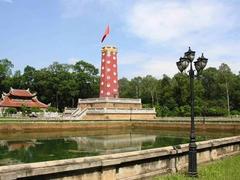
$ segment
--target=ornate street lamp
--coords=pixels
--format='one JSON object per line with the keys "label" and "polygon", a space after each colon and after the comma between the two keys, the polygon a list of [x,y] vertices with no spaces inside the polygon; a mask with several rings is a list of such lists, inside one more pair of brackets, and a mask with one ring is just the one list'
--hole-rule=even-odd
{"label": "ornate street lamp", "polygon": [[198,73],[200,73],[205,67],[207,63],[208,59],[204,57],[203,52],[201,56],[201,57],[198,58],[196,62],[194,62],[195,67]]}
{"label": "ornate street lamp", "polygon": [[180,71],[181,72],[182,72],[188,67],[189,63],[188,59],[184,56],[185,57],[181,57],[179,61],[178,63],[177,61],[177,66]]}
{"label": "ornate street lamp", "polygon": [[[191,108],[191,127],[190,134],[189,153],[189,163],[188,170],[189,176],[196,177],[197,175],[197,151],[196,138],[195,131],[194,112],[194,71],[192,65],[193,61],[195,57],[195,51],[192,51],[189,46],[189,50],[186,52],[185,53],[183,58],[182,56],[176,64],[181,73],[182,72],[190,65],[189,75],[190,81],[190,88]],[[203,53],[202,56],[197,59],[198,60],[194,62],[195,69],[197,70],[197,73],[200,73],[206,66],[208,59],[203,56]]]}

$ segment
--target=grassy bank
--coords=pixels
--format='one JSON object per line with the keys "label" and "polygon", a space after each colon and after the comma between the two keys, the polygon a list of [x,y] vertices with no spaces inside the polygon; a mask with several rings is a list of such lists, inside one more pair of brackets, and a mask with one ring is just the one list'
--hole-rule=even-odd
{"label": "grassy bank", "polygon": [[[239,180],[240,178],[240,155],[237,156],[229,157],[225,159],[210,163],[210,164],[200,166],[198,171],[199,175],[198,179],[201,180]],[[179,173],[171,175],[161,176],[152,179],[157,180],[189,180],[194,179],[196,178],[191,178],[187,176],[186,172],[181,172],[183,173]]]}

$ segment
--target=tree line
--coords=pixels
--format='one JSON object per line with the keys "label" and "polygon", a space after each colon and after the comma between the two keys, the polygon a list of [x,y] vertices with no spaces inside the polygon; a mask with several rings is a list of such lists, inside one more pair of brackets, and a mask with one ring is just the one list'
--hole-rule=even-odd
{"label": "tree line", "polygon": [[12,69],[14,66],[10,60],[6,59],[2,59],[0,62],[0,92],[8,92],[10,89],[10,87],[18,89],[25,89],[29,88],[31,92],[37,92],[38,99],[47,104],[51,104],[51,106],[63,111],[64,107],[76,107],[77,105],[78,98],[84,98],[97,97],[99,90],[99,82],[98,69],[91,64],[84,61],[77,61],[74,65],[68,64],[61,64],[57,62],[53,62],[52,64],[47,67],[38,70],[33,67],[29,66],[25,67],[22,73],[18,70],[12,73]]}
{"label": "tree line", "polygon": [[[47,67],[39,69],[30,66],[26,66],[22,72],[18,70],[13,73],[12,70],[14,66],[10,60],[3,58],[0,62],[0,92],[8,92],[11,87],[19,89],[25,89],[29,88],[32,92],[37,92],[38,98],[46,104],[50,103],[52,107],[57,107],[61,112],[66,107],[76,107],[79,98],[91,98],[99,96],[99,70],[93,65],[81,60],[73,64],[62,64],[55,61]],[[120,97],[125,98],[141,98],[144,107],[155,107],[158,116],[190,116],[190,102],[189,79],[187,72],[182,73],[178,73],[171,77],[164,75],[160,78],[156,78],[150,75],[143,77],[135,77],[131,79],[123,78],[119,79],[119,87]],[[240,74],[234,74],[228,65],[223,63],[219,68],[210,67],[205,69],[200,76],[196,76],[194,84],[195,98],[195,114],[198,116],[223,116],[240,114]]]}
{"label": "tree line", "polygon": [[[146,108],[147,107],[155,107],[158,116],[190,116],[190,101],[189,78],[186,72],[175,74],[172,78],[164,74],[160,80],[150,75],[143,77],[135,77],[130,80],[123,78],[119,80],[120,86],[120,93],[121,97],[137,98],[141,98]],[[233,73],[228,65],[223,63],[217,68],[210,67],[203,71],[200,75],[196,76],[194,83],[195,103],[195,115],[200,116],[219,116],[236,115],[240,114],[240,73],[237,75]]]}

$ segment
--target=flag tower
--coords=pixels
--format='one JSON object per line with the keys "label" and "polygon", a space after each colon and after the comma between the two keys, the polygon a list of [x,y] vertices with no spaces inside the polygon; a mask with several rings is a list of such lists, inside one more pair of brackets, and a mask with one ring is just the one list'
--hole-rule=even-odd
{"label": "flag tower", "polygon": [[100,98],[105,97],[119,98],[118,97],[119,94],[118,89],[118,75],[117,56],[117,48],[112,46],[104,46],[106,47],[102,47],[101,69],[100,82]]}
{"label": "flag tower", "polygon": [[[138,119],[147,120],[156,118],[156,113],[155,109],[146,109],[142,108],[141,99],[119,98],[118,72],[118,61],[117,57],[118,51],[116,47],[112,46],[106,46],[108,45],[102,47],[101,52],[100,82],[99,86],[100,86],[99,98],[95,98],[81,99],[78,100],[78,105],[77,109],[71,115],[77,119],[94,120],[127,120]],[[110,30],[109,25],[108,25],[101,40],[102,44],[103,42],[109,34]]]}

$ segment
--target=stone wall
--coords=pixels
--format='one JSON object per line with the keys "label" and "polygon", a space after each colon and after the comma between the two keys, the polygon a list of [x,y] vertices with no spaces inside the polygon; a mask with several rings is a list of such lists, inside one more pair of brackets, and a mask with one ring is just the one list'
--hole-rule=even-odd
{"label": "stone wall", "polygon": [[140,109],[142,108],[142,104],[138,103],[118,103],[104,102],[101,102],[97,103],[84,103],[78,104],[78,108],[84,109],[87,108],[113,108],[130,109]]}
{"label": "stone wall", "polygon": [[97,98],[79,99],[78,102],[78,108],[82,109],[89,108],[112,108],[129,109],[141,109],[142,107],[141,99],[137,99],[121,98],[114,98],[106,97],[104,98]]}
{"label": "stone wall", "polygon": [[90,114],[90,113],[82,119],[85,120],[117,120],[115,119],[120,120],[136,120],[140,119],[145,120],[152,120],[156,118],[155,114],[153,113],[140,113],[142,114],[130,113],[121,114],[119,113],[120,114],[115,113],[113,114],[109,113],[99,114],[94,113]]}
{"label": "stone wall", "polygon": [[[5,166],[0,166],[0,180],[7,179],[7,180],[20,178],[21,179],[70,179],[93,180],[113,180],[117,179],[122,180],[131,180],[144,178],[153,176],[168,172],[175,172],[187,167],[188,161],[188,144],[183,144],[178,146],[171,146],[160,148],[138,151],[91,157],[80,158],[34,163]],[[240,136],[234,136],[236,137],[231,137],[205,141],[199,142],[197,144],[198,155],[197,153],[198,163],[203,163],[222,158],[226,156],[232,155],[240,153]]]}
{"label": "stone wall", "polygon": [[[133,128],[140,128],[152,130],[160,130],[162,129],[167,130],[182,131],[186,130],[189,131],[190,127],[190,122],[161,122],[154,120],[148,121],[150,120],[129,120],[131,119],[125,120],[107,120],[109,121],[103,120],[63,120],[31,120],[17,119],[11,119],[10,118],[8,122],[0,123],[0,132],[8,132],[27,131],[31,132],[52,131],[60,131],[67,130],[69,131],[74,130],[91,129],[89,130],[98,129],[110,129]],[[240,122],[236,123],[229,122],[225,121],[224,122],[220,121],[217,123],[213,123],[206,121],[206,123],[196,122],[196,129],[200,132],[208,132],[229,131],[240,132]]]}
{"label": "stone wall", "polygon": [[[80,111],[81,115],[72,113],[75,119],[94,120],[127,120],[138,119],[147,120],[151,119],[152,120],[156,118],[156,112],[154,108],[150,109],[142,108],[141,99],[116,98],[112,98],[107,97],[103,98],[97,98],[79,99],[78,104],[78,108]],[[86,109],[86,113],[85,115],[81,114],[82,111],[84,113]]]}

